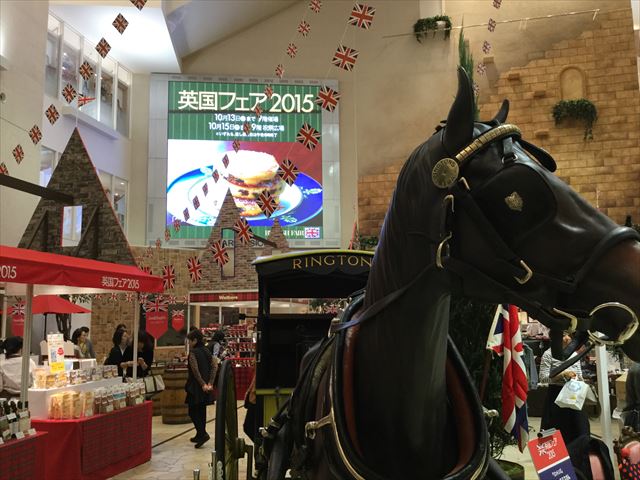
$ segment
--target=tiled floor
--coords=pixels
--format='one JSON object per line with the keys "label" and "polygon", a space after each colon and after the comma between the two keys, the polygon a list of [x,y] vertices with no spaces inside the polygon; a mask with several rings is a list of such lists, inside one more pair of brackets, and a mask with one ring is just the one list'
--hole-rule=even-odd
{"label": "tiled floor", "polygon": [[[208,480],[208,464],[211,460],[211,451],[214,447],[213,437],[215,408],[209,407],[207,417],[210,421],[207,426],[208,431],[212,438],[200,449],[195,449],[188,439],[195,434],[191,424],[177,425],[162,425],[161,416],[153,417],[153,424],[152,441],[155,446],[152,450],[152,459],[147,463],[114,477],[114,480],[193,480],[193,468],[200,468],[200,480]],[[505,450],[502,458],[519,463],[525,467],[525,479],[532,480],[537,478],[528,450],[521,454],[515,446],[509,446]],[[591,419],[591,433],[598,436],[601,431],[598,419]],[[530,426],[535,430],[530,434],[532,439],[536,433],[539,426],[539,418],[530,418]],[[240,462],[240,479],[246,479],[246,462],[243,458]],[[241,426],[244,419],[244,409],[239,401],[238,408],[239,425]],[[613,428],[614,439],[620,434],[618,428],[614,421]]]}

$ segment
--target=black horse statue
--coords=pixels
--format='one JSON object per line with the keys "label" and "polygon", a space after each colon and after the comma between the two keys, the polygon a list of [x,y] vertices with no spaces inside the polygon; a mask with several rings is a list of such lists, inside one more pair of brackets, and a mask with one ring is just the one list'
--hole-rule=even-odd
{"label": "black horse statue", "polygon": [[[306,355],[299,383],[288,405],[263,432],[265,456],[270,454],[266,479],[280,480],[289,468],[294,476],[307,479],[461,479],[506,478],[489,455],[488,436],[482,406],[463,362],[448,336],[450,295],[452,291],[484,301],[515,304],[551,328],[553,355],[567,358],[575,349],[599,343],[621,344],[628,356],[640,362],[640,335],[636,313],[640,310],[640,245],[637,232],[613,223],[552,174],[556,164],[547,152],[523,140],[517,126],[505,123],[509,106],[506,100],[493,120],[475,123],[473,88],[464,70],[458,68],[458,92],[445,124],[413,152],[402,169],[386,216],[365,294],[355,295],[339,322],[333,323],[329,338]],[[563,352],[561,342],[562,331],[575,332],[576,341]]]}

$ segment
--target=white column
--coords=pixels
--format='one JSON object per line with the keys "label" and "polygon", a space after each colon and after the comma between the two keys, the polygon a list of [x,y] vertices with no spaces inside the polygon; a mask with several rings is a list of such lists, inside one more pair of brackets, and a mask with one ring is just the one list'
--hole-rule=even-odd
{"label": "white column", "polygon": [[3,294],[2,309],[2,321],[0,333],[0,337],[2,338],[6,338],[7,336],[7,326],[8,304],[6,290],[4,296]]}
{"label": "white column", "polygon": [[30,373],[29,369],[30,359],[30,352],[32,332],[32,304],[34,288],[32,284],[28,284],[26,290],[26,296],[25,319],[23,340],[22,355],[21,387],[20,400],[24,403],[28,398],[27,393],[29,386]]}
{"label": "white column", "polygon": [[613,450],[613,440],[611,424],[611,414],[609,390],[608,369],[608,362],[606,346],[600,345],[595,347],[596,353],[596,368],[599,400],[601,409],[600,419],[602,434],[602,440],[608,448],[615,474],[617,479],[620,479],[617,467],[617,460]]}
{"label": "white column", "polygon": [[138,338],[140,318],[140,306],[139,295],[136,295],[136,299],[134,303],[135,309],[134,309],[133,332],[133,381],[135,382],[137,378],[137,369],[138,361],[137,357],[138,347]]}

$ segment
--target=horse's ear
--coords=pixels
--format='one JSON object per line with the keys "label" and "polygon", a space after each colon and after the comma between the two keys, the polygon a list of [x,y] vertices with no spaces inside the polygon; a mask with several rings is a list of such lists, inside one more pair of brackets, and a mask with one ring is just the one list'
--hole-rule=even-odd
{"label": "horse's ear", "polygon": [[475,108],[473,90],[469,77],[463,68],[458,66],[458,91],[456,97],[448,115],[443,140],[444,146],[448,154],[452,155],[456,154],[470,143],[473,137],[474,115]]}
{"label": "horse's ear", "polygon": [[502,104],[499,110],[491,122],[491,123],[499,125],[505,122],[507,118],[509,111],[509,102],[506,98],[505,100],[503,100]]}

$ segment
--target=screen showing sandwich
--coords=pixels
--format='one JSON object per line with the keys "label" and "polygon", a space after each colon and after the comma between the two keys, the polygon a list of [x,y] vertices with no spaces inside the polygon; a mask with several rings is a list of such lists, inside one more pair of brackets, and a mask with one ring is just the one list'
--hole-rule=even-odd
{"label": "screen showing sandwich", "polygon": [[226,195],[229,191],[236,205],[256,235],[266,238],[274,220],[278,219],[286,237],[290,239],[323,239],[323,170],[322,111],[315,102],[320,85],[299,85],[168,81],[168,130],[166,204],[166,226],[171,229],[173,238],[207,239],[215,223]]}

